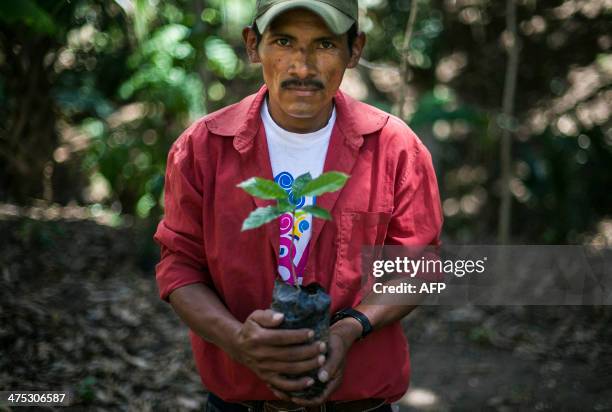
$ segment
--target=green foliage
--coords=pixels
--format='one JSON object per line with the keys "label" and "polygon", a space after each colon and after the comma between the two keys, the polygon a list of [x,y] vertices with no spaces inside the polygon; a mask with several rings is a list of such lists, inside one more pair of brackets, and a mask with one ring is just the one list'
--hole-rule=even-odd
{"label": "green foliage", "polygon": [[239,61],[238,57],[231,46],[222,39],[211,35],[205,42],[205,51],[208,62],[208,68],[211,70],[217,75],[227,79],[232,79],[237,75],[239,67]]}
{"label": "green foliage", "polygon": [[190,119],[194,119],[202,115],[204,111],[203,84],[196,74],[188,71],[182,66],[188,64],[187,60],[194,58],[194,48],[187,40],[190,31],[186,26],[178,24],[169,24],[156,30],[149,39],[144,41],[140,49],[127,62],[137,71],[119,87],[119,94],[124,100],[137,97],[141,100],[162,102],[166,110],[177,113],[188,112]]}
{"label": "green foliage", "polygon": [[[121,32],[107,30],[105,34],[111,44],[119,42],[129,51],[121,62],[122,75],[115,88],[108,91],[113,103],[112,115],[97,116],[102,133],[90,134],[93,140],[84,162],[84,170],[91,176],[101,176],[113,191],[105,202],[110,203],[118,200],[123,211],[145,219],[162,213],[163,177],[167,152],[174,139],[193,121],[214,108],[210,107],[213,101],[219,106],[235,101],[235,94],[227,95],[224,81],[234,79],[244,68],[235,50],[241,37],[232,34],[237,25],[227,26],[229,21],[246,23],[250,17],[234,12],[230,20],[226,14],[229,9],[226,1],[210,1],[201,12],[194,2],[168,1],[155,6],[146,0],[132,2],[132,9],[126,2],[116,2],[116,6],[108,9],[115,14],[118,8],[125,17]],[[139,113],[133,117],[120,115],[131,107],[139,107]],[[88,129],[91,117],[84,116],[83,130]],[[100,9],[96,16],[101,21],[106,18]],[[91,107],[97,112],[105,105],[97,104]],[[123,117],[131,117],[126,121],[112,121]],[[71,99],[77,101],[78,94]],[[235,39],[233,44],[227,39]],[[110,48],[107,53],[115,53]]]}
{"label": "green foliage", "polygon": [[347,174],[332,171],[321,175],[315,179],[309,181],[296,193],[294,193],[294,197],[298,198],[302,196],[318,196],[325,193],[337,191],[344,186],[349,177]]}
{"label": "green foliage", "polygon": [[295,199],[299,199],[302,195],[303,187],[312,180],[312,177],[310,173],[306,173],[294,179],[291,190],[292,189],[293,196]]}
{"label": "green foliage", "polygon": [[241,182],[238,186],[253,196],[264,199],[287,199],[287,194],[275,181],[257,177],[253,177],[245,181]]}
{"label": "green foliage", "polygon": [[278,209],[282,211],[284,213],[291,213],[295,210],[295,206],[288,197],[283,199],[279,199],[277,203],[277,205]]}
{"label": "green foliage", "polygon": [[320,207],[314,206],[305,206],[301,209],[304,211],[311,214],[315,217],[320,218],[326,220],[332,220],[331,214],[325,209]]}
{"label": "green foliage", "polygon": [[260,207],[251,212],[247,218],[243,223],[241,231],[257,228],[281,216],[284,212],[275,206],[268,206],[264,207]]}
{"label": "green foliage", "polygon": [[[349,176],[343,173],[333,171],[321,174],[317,179],[312,179],[310,173],[306,173],[297,177],[294,181],[291,191],[285,191],[274,181],[257,177],[253,177],[244,181],[237,185],[252,196],[268,200],[273,199],[277,200],[277,206],[259,207],[252,212],[243,223],[242,231],[259,227],[288,212],[295,214],[296,206],[291,202],[291,198],[297,199],[303,196],[317,196],[341,189],[345,184]],[[301,209],[315,217],[331,220],[331,214],[323,208],[315,206],[306,206]]]}

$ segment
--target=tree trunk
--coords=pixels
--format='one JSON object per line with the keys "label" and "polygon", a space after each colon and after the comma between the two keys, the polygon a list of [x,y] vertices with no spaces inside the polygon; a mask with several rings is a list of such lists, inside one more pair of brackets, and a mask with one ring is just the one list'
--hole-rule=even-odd
{"label": "tree trunk", "polygon": [[55,125],[56,110],[51,94],[50,71],[45,68],[44,61],[46,55],[55,48],[52,40],[47,37],[28,35],[23,27],[13,29],[4,27],[0,34],[0,48],[5,59],[0,65],[0,73],[5,81],[0,110],[4,119],[0,124],[0,199],[27,203],[34,198],[42,198],[44,194],[44,181],[50,182],[53,162],[53,152],[59,143]]}

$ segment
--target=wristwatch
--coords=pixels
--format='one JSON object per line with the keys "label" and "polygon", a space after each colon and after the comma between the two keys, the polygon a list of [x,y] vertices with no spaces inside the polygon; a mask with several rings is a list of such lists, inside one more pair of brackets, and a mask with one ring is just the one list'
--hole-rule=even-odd
{"label": "wristwatch", "polygon": [[357,320],[362,326],[362,330],[361,339],[365,338],[369,334],[372,332],[372,328],[371,324],[369,320],[363,313],[352,308],[345,308],[335,313],[332,317],[330,321],[330,325],[332,325],[338,321],[347,317],[351,317]]}

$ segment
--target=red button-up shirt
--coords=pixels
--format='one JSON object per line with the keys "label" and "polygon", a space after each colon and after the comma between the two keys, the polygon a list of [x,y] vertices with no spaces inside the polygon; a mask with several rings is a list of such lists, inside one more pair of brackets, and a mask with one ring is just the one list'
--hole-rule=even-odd
{"label": "red button-up shirt", "polygon": [[[212,288],[234,316],[242,323],[255,309],[264,309],[270,307],[274,280],[277,275],[279,240],[280,236],[278,220],[246,233],[240,231],[243,220],[258,206],[272,205],[273,201],[254,199],[235,185],[246,179],[255,176],[273,179],[264,128],[260,116],[260,108],[267,91],[265,85],[258,93],[201,119],[188,128],[173,145],[168,157],[165,188],[165,215],[154,235],[161,247],[161,260],[156,269],[156,277],[162,299],[166,300],[172,291],[185,285],[201,282]],[[334,98],[337,114],[323,171],[341,171],[352,176],[341,191],[318,196],[317,205],[331,211],[333,221],[313,220],[309,260],[304,272],[304,284],[316,282],[323,286],[331,296],[331,312],[358,305],[361,299],[361,265],[360,252],[362,245],[438,245],[442,219],[437,183],[429,152],[410,128],[393,116],[349,97],[339,91]],[[342,384],[330,400],[350,400],[368,398],[384,398],[390,402],[397,400],[407,390],[409,379],[409,357],[408,346],[399,321],[372,333],[367,338],[355,342],[348,355]],[[248,368],[233,361],[222,349],[191,332],[191,342],[196,363],[204,386],[227,401],[276,399],[264,383]]]}

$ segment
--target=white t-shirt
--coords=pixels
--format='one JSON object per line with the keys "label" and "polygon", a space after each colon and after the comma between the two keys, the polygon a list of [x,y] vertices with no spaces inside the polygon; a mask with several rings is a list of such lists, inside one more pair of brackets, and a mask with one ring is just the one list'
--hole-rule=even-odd
{"label": "white t-shirt", "polygon": [[[274,180],[282,187],[289,192],[294,179],[309,171],[313,179],[322,174],[331,134],[336,118],[335,107],[327,125],[321,129],[314,132],[301,134],[287,131],[274,122],[268,111],[267,98],[261,108],[261,116],[265,130]],[[302,278],[308,257],[312,225],[312,216],[300,210],[303,206],[312,205],[317,201],[314,197],[303,197],[292,200],[297,207],[294,226],[295,240],[291,247],[291,236],[292,220],[291,213],[286,213],[280,217],[280,230],[279,265],[278,270],[282,279],[293,285],[289,253],[293,247],[294,262],[298,283],[302,284]]]}

